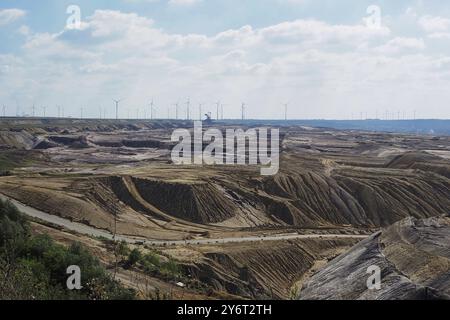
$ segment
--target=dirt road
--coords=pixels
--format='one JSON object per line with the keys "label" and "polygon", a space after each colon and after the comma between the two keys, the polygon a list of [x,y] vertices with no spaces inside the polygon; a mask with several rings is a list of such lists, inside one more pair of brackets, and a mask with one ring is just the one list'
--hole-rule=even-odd
{"label": "dirt road", "polygon": [[[144,244],[152,246],[165,246],[188,245],[207,245],[231,243],[253,242],[264,241],[274,241],[300,239],[362,239],[369,237],[365,235],[345,235],[337,234],[315,235],[302,235],[293,233],[291,234],[283,234],[267,236],[257,236],[230,238],[212,239],[199,239],[191,240],[169,241],[154,240],[128,236],[120,235],[116,235],[115,239],[119,241],[124,241],[131,244]],[[10,200],[20,211],[29,216],[67,229],[71,231],[90,236],[98,237],[102,237],[110,240],[114,240],[114,235],[108,231],[96,228],[46,213],[30,207],[18,201],[0,194],[0,199],[5,200]]]}

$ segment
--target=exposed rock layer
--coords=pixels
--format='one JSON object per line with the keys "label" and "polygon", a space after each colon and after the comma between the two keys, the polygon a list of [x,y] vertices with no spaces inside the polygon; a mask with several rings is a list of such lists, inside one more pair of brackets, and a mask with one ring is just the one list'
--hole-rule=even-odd
{"label": "exposed rock layer", "polygon": [[[438,217],[420,220],[412,218],[405,219],[363,241],[346,253],[338,257],[311,278],[299,295],[299,299],[377,299],[381,300],[400,299],[450,299],[450,217]],[[372,290],[368,289],[367,281],[370,275],[366,272],[370,266],[380,267],[381,273],[381,290]]]}

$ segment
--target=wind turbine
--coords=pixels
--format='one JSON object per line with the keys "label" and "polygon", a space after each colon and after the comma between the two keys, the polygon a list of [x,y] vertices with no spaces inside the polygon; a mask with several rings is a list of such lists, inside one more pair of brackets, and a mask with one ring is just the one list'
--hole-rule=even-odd
{"label": "wind turbine", "polygon": [[285,116],[285,121],[287,121],[288,115],[287,117],[288,113],[288,109],[289,103],[285,103],[284,105],[283,103]]}
{"label": "wind turbine", "polygon": [[154,103],[154,100],[152,99],[149,105],[150,105],[150,117],[152,121],[153,119]]}
{"label": "wind turbine", "polygon": [[64,111],[63,106],[58,105],[57,107],[58,109],[58,116],[59,118],[63,118],[64,116]]}
{"label": "wind turbine", "polygon": [[245,114],[246,104],[244,103],[242,103],[241,108],[242,116],[242,120],[245,120]]}
{"label": "wind turbine", "polygon": [[225,104],[221,104],[221,120],[224,120],[224,106],[227,106]]}
{"label": "wind turbine", "polygon": [[219,118],[219,110],[221,102],[220,99],[217,103],[216,101],[216,105],[217,109],[216,112],[217,120],[221,120]]}
{"label": "wind turbine", "polygon": [[3,108],[3,117],[6,117],[6,105],[3,105],[2,110]]}
{"label": "wind turbine", "polygon": [[33,104],[32,109],[32,116],[34,119],[35,115],[35,104]]}
{"label": "wind turbine", "polygon": [[43,116],[45,119],[46,115],[46,106],[42,106],[43,112]]}
{"label": "wind turbine", "polygon": [[16,116],[19,117],[20,109],[19,102],[18,104],[18,100],[16,97],[15,101],[16,99]]}
{"label": "wind turbine", "polygon": [[176,109],[176,120],[178,120],[179,116],[178,118],[179,112],[179,102],[178,102],[172,105],[174,105]]}
{"label": "wind turbine", "polygon": [[199,120],[201,121],[203,116],[202,115],[202,111],[203,103],[199,103]]}
{"label": "wind turbine", "polygon": [[123,99],[117,100],[113,99],[112,99],[114,103],[115,101],[116,115],[116,120],[118,120],[119,104],[119,103],[123,101]]}
{"label": "wind turbine", "polygon": [[186,108],[187,116],[187,120],[190,120],[190,102],[191,104],[190,99],[189,97],[186,103],[187,109]]}

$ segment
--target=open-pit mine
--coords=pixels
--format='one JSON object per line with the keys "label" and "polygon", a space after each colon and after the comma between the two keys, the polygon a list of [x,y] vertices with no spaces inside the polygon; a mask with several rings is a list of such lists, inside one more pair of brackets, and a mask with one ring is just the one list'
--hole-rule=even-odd
{"label": "open-pit mine", "polygon": [[[2,118],[0,122],[0,199],[9,200],[30,218],[33,233],[50,235],[57,242],[67,245],[75,241],[84,244],[123,285],[135,289],[141,298],[194,299],[384,299],[428,297],[448,298],[450,294],[450,137],[308,127],[299,125],[279,126],[279,172],[272,176],[262,176],[258,165],[175,165],[170,156],[175,143],[170,138],[175,129],[193,130],[193,123],[186,121],[39,119]],[[115,241],[156,257],[160,263],[138,264],[119,263],[113,249]],[[378,264],[385,279],[381,292],[366,288],[367,268]],[[161,261],[171,261],[180,269],[175,275],[157,270]],[[205,131],[210,126],[223,131],[238,128],[237,124],[226,122],[204,124]],[[238,127],[246,131],[254,125],[249,123]]]}

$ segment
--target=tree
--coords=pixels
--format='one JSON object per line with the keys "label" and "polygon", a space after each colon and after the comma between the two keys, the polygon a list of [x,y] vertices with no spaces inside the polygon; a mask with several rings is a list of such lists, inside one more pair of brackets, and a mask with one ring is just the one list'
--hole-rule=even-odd
{"label": "tree", "polygon": [[141,252],[137,249],[136,248],[132,250],[130,254],[129,253],[128,262],[129,266],[132,266],[139,262],[142,258],[142,256]]}
{"label": "tree", "polygon": [[[19,212],[11,203],[0,201],[0,299],[42,300],[57,299],[132,299],[136,297],[133,290],[125,289],[107,273],[99,260],[95,257],[80,243],[73,243],[67,248],[55,242],[47,235],[32,236],[29,231],[30,227],[24,215]],[[78,265],[82,271],[83,290],[69,291],[66,286],[67,275],[66,270],[69,265]]]}

